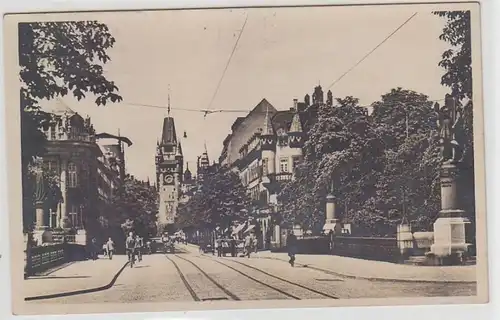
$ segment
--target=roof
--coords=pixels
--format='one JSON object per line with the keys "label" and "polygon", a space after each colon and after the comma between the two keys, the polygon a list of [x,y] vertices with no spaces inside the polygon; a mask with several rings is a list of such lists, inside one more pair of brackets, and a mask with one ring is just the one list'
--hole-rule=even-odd
{"label": "roof", "polygon": [[281,128],[285,129],[286,133],[289,130],[294,114],[292,111],[288,110],[284,111],[279,111],[273,116],[272,121],[273,127],[275,131],[276,131]]}
{"label": "roof", "polygon": [[243,121],[246,117],[237,117],[233,124],[232,123],[231,130],[234,131],[238,128],[238,127]]}
{"label": "roof", "polygon": [[115,139],[122,142],[126,143],[129,147],[130,146],[132,145],[132,141],[128,138],[127,137],[119,136],[104,132],[102,133],[96,134],[96,138],[99,139]]}
{"label": "roof", "polygon": [[299,114],[299,113],[296,112],[293,116],[292,123],[291,123],[289,131],[292,132],[303,132],[301,121]]}
{"label": "roof", "polygon": [[176,144],[177,142],[176,132],[175,127],[174,119],[171,117],[166,117],[164,118],[163,127],[161,140],[161,144]]}
{"label": "roof", "polygon": [[42,111],[56,115],[60,116],[66,113],[69,115],[74,115],[77,113],[69,107],[62,99],[58,98],[55,99],[43,101],[40,105]]}

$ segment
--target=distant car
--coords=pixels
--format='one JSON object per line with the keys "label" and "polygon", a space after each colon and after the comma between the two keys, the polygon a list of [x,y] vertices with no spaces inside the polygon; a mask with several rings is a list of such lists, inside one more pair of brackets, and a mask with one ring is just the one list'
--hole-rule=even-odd
{"label": "distant car", "polygon": [[200,244],[200,248],[203,253],[214,253],[214,248],[211,243],[207,243],[205,244]]}
{"label": "distant car", "polygon": [[[223,254],[231,254],[231,243],[232,239],[218,239],[219,244],[217,245],[221,246],[222,241],[226,241],[229,245],[223,249]],[[244,253],[244,241],[242,240],[234,240],[236,245],[236,255]]]}

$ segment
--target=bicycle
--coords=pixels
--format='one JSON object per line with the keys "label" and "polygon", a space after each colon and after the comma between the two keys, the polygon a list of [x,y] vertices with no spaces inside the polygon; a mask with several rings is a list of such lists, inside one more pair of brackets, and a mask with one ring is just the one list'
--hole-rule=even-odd
{"label": "bicycle", "polygon": [[130,268],[132,268],[135,262],[135,254],[133,249],[128,249],[128,258],[130,266]]}

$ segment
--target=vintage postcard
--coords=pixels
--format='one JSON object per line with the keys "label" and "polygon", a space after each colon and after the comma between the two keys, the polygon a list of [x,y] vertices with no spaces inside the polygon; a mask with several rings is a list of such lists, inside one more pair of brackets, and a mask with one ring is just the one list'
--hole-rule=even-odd
{"label": "vintage postcard", "polygon": [[15,314],[45,314],[218,309],[478,303],[488,302],[482,83],[479,3],[416,4],[190,9],[134,11],[14,14],[5,16],[6,117],[13,310]]}

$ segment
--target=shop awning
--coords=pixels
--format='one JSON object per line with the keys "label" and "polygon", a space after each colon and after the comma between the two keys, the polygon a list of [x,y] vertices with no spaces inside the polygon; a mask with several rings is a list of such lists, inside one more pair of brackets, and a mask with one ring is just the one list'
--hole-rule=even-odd
{"label": "shop awning", "polygon": [[255,225],[251,225],[245,230],[244,234],[245,233],[249,232],[255,228]]}
{"label": "shop awning", "polygon": [[245,224],[240,224],[240,225],[233,229],[232,233],[233,235],[237,234],[243,230],[245,226]]}

